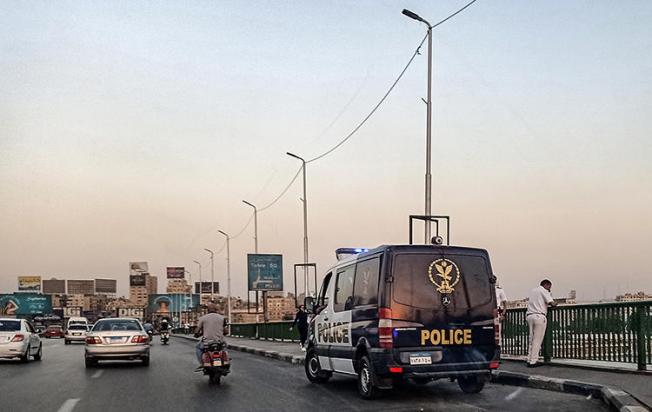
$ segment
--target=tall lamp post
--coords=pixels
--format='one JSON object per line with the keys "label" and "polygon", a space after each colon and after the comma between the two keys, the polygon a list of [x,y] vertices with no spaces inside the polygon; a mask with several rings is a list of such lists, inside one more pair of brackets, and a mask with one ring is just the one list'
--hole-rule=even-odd
{"label": "tall lamp post", "polygon": [[202,293],[203,289],[202,274],[202,267],[201,263],[196,260],[193,260],[193,262],[197,264],[199,267],[199,294],[200,300],[199,304],[201,308],[202,302]]}
{"label": "tall lamp post", "polygon": [[228,318],[228,322],[230,326],[232,322],[231,305],[231,288],[230,265],[230,236],[225,232],[221,230],[217,231],[226,237],[227,266],[227,298]]}
{"label": "tall lamp post", "polygon": [[[255,254],[258,254],[258,235],[257,212],[257,207],[251,203],[245,200],[242,200],[243,203],[253,208],[254,210],[254,234]],[[263,290],[263,315],[265,324],[268,320],[267,305],[267,292]]]}
{"label": "tall lamp post", "polygon": [[[290,152],[286,152],[287,155],[299,160],[302,162],[303,186],[303,225],[304,237],[303,241],[304,247],[304,264],[307,264],[309,260],[308,237],[307,224],[307,205],[306,182],[306,160]],[[308,273],[307,268],[308,267],[304,266],[304,297],[307,297],[308,291]]]}
{"label": "tall lamp post", "polygon": [[210,253],[211,267],[211,292],[210,297],[211,295],[211,302],[215,303],[214,302],[214,252],[209,249],[205,248],[203,249],[209,253]]}
{"label": "tall lamp post", "polygon": [[[431,92],[432,88],[432,25],[427,21],[415,13],[406,9],[401,12],[406,16],[423,23],[428,27],[427,36],[428,34],[428,68],[427,91],[427,100],[426,145],[426,163],[425,186],[425,216],[431,216],[431,197],[432,189],[431,166],[431,158],[432,106]],[[428,244],[431,242],[431,224],[430,220],[425,220],[425,243]]]}
{"label": "tall lamp post", "polygon": [[187,314],[186,323],[190,324],[190,320],[191,316],[190,315],[192,312],[192,290],[193,286],[192,279],[192,273],[189,271],[184,269],[184,273],[188,274],[190,287],[189,288],[189,292],[187,297],[185,297],[189,300],[187,300],[186,310]]}

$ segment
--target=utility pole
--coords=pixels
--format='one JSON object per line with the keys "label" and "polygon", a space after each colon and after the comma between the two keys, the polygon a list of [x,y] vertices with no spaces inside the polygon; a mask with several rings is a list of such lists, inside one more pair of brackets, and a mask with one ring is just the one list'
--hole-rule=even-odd
{"label": "utility pole", "polygon": [[222,230],[217,231],[222,234],[226,237],[227,266],[227,299],[228,319],[229,329],[232,322],[231,305],[231,286],[230,263],[230,236]]}
{"label": "utility pole", "polygon": [[[257,207],[251,203],[245,200],[242,200],[243,203],[253,208],[254,210],[254,234],[255,254],[258,254],[258,235],[257,212]],[[268,319],[267,296],[267,291],[262,291],[263,307],[263,314],[264,322],[267,323],[269,319]]]}
{"label": "utility pole", "polygon": [[210,291],[211,302],[214,303],[214,253],[212,250],[205,248],[204,250],[210,253],[211,267],[211,293]]}
{"label": "utility pole", "polygon": [[[306,186],[307,188],[306,173],[306,161],[302,158],[290,152],[286,152],[286,154],[301,161],[302,162],[303,182],[303,196],[302,200],[303,204],[303,231],[304,237],[303,241],[304,251],[304,264],[307,264],[309,261],[308,240],[307,217],[307,193]],[[304,266],[304,298],[308,296],[308,281],[309,277],[308,270],[307,266]]]}
{"label": "utility pole", "polygon": [[203,286],[202,277],[202,267],[201,263],[196,260],[193,260],[193,262],[197,264],[199,267],[199,294],[200,300],[199,304],[200,308],[203,302],[202,297]]}

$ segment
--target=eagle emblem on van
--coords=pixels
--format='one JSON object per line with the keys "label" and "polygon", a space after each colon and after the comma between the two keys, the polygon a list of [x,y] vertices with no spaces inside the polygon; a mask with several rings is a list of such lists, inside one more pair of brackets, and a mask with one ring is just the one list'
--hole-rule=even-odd
{"label": "eagle emblem on van", "polygon": [[457,265],[453,261],[446,259],[437,259],[430,264],[428,270],[428,276],[431,282],[437,287],[436,291],[442,294],[450,294],[454,292],[454,288],[460,280],[461,274]]}

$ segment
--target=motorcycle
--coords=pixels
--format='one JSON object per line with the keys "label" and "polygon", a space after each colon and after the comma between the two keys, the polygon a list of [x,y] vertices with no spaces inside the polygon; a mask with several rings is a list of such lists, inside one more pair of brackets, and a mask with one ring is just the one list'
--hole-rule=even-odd
{"label": "motorcycle", "polygon": [[147,333],[149,338],[149,342],[150,346],[151,346],[153,342],[153,338],[154,334],[153,330],[147,330]]}
{"label": "motorcycle", "polygon": [[169,331],[165,330],[160,332],[161,340],[162,345],[167,345],[169,341]]}
{"label": "motorcycle", "polygon": [[225,349],[226,345],[224,342],[204,341],[202,356],[203,374],[209,376],[209,383],[220,385],[221,377],[229,374],[230,370],[230,359],[226,350]]}

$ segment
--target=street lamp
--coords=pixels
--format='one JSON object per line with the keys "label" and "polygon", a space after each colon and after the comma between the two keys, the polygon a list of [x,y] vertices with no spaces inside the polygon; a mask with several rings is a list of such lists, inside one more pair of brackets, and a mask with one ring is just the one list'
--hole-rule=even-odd
{"label": "street lamp", "polygon": [[[258,236],[257,213],[257,207],[251,203],[245,200],[242,200],[243,203],[253,208],[254,210],[254,236],[255,250],[255,254],[258,254]],[[263,316],[265,324],[268,320],[267,305],[267,292],[263,290],[262,296],[263,294]]]}
{"label": "street lamp", "polygon": [[184,269],[184,273],[188,274],[189,278],[189,282],[190,286],[188,292],[188,296],[185,298],[187,299],[186,303],[186,310],[187,314],[186,319],[186,323],[190,324],[190,320],[191,316],[190,315],[192,311],[192,294],[193,294],[192,290],[193,286],[192,279],[192,273],[189,271]]}
{"label": "street lamp", "polygon": [[199,268],[199,287],[200,307],[202,304],[202,293],[203,289],[202,274],[202,267],[201,263],[196,260],[193,260],[194,263],[198,264]]}
{"label": "street lamp", "polygon": [[205,248],[203,249],[209,253],[210,253],[211,265],[211,302],[214,303],[214,252],[209,249]]}
{"label": "street lamp", "polygon": [[228,319],[228,323],[230,326],[232,322],[231,307],[231,288],[230,265],[230,236],[225,232],[221,230],[217,231],[226,237],[227,266],[227,297]]}
{"label": "street lamp", "polygon": [[[415,13],[406,9],[401,12],[406,16],[423,23],[428,27],[428,68],[427,91],[427,102],[426,145],[426,163],[425,186],[425,216],[431,216],[431,196],[432,190],[431,167],[431,135],[432,127],[431,123],[432,117],[432,102],[431,98],[432,80],[432,25],[427,21]],[[431,223],[429,219],[425,219],[425,243],[429,245],[431,236]]]}
{"label": "street lamp", "polygon": [[[309,260],[308,245],[307,218],[307,205],[306,182],[306,160],[290,152],[286,152],[287,155],[297,159],[302,162],[303,183],[303,212],[304,234],[304,264],[307,264]],[[308,277],[307,266],[304,266],[304,297],[307,297],[308,291]]]}

